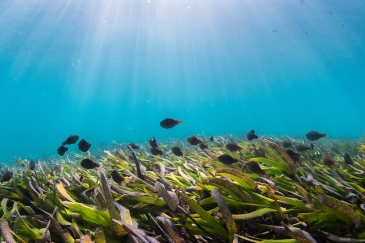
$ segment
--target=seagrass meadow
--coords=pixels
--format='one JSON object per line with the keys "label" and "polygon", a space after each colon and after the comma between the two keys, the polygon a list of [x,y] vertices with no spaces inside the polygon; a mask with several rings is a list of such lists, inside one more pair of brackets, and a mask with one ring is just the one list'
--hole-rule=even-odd
{"label": "seagrass meadow", "polygon": [[[212,142],[202,136],[197,136],[209,146],[205,150],[179,140],[159,143],[163,154],[156,156],[149,152],[147,144],[142,145],[138,150],[128,149],[126,144],[113,143],[113,149],[94,153],[72,154],[62,157],[39,160],[35,163],[15,157],[14,165],[2,165],[0,174],[5,175],[7,170],[14,173],[11,179],[3,177],[0,189],[0,217],[1,241],[9,243],[18,242],[94,242],[98,243],[131,242],[270,242],[274,243],[315,242],[365,242],[365,140],[346,140],[326,138],[315,142],[312,150],[296,153],[293,148],[283,149],[282,140],[290,140],[293,146],[307,142],[299,137],[261,137],[253,142],[240,137],[224,136],[218,137]],[[239,160],[231,164],[223,164],[217,159],[222,153]],[[234,138],[242,149],[232,152],[225,147]],[[80,164],[85,158],[98,164],[95,168],[85,169]],[[182,148],[183,156],[177,156],[170,152],[175,145]]]}

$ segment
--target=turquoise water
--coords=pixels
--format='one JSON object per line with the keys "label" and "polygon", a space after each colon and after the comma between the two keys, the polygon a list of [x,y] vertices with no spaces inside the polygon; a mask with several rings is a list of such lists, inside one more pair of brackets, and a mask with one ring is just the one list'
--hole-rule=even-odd
{"label": "turquoise water", "polygon": [[[77,134],[92,144],[90,151],[103,144],[110,144],[112,139],[119,142],[143,142],[154,136],[157,140],[169,138],[185,139],[192,134],[219,135],[226,134],[244,134],[253,129],[260,135],[304,135],[311,130],[317,130],[337,138],[360,138],[365,130],[365,1],[355,0],[322,1],[296,0],[269,1],[265,0],[210,1],[206,0],[122,1],[71,0],[39,1],[1,0],[0,5],[0,98],[0,162],[10,161],[16,156],[31,158],[47,155],[58,155],[56,150],[69,134]],[[168,130],[161,128],[158,122],[167,117],[181,119],[184,123]]]}

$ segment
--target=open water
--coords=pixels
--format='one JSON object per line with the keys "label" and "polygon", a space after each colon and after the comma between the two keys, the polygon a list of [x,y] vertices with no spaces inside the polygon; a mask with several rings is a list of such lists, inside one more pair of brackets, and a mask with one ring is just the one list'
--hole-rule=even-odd
{"label": "open water", "polygon": [[[111,0],[107,1],[87,0],[60,0],[46,1],[0,0],[0,162],[12,161],[15,156],[32,159],[57,154],[57,148],[71,134],[77,134],[92,144],[91,151],[114,140],[120,142],[144,142],[154,136],[157,140],[175,138],[184,140],[194,134],[216,135],[231,134],[245,134],[253,128],[257,135],[304,135],[313,129],[335,138],[360,138],[365,130],[365,1],[361,0],[198,0]],[[158,122],[167,117],[183,120],[182,124],[170,129],[162,129]]]}

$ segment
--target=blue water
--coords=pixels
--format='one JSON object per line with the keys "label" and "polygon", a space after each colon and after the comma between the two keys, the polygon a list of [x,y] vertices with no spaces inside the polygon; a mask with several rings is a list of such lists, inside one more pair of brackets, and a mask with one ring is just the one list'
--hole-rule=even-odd
{"label": "blue water", "polygon": [[[365,1],[361,0],[274,0],[226,0],[222,1],[202,0],[135,0],[113,1],[79,0],[27,1],[15,0],[9,1],[1,0],[0,5],[0,152],[0,162],[12,161],[14,157],[35,158],[46,155],[58,155],[56,150],[68,135],[76,133],[91,143],[91,152],[102,144],[110,144],[112,139],[119,142],[143,142],[154,136],[158,140],[168,138],[184,139],[193,134],[219,135],[226,134],[244,134],[254,128],[258,135],[304,135],[312,129],[327,133],[329,137],[360,138],[365,130]],[[161,128],[158,123],[166,117],[181,119],[184,123],[168,130]]]}

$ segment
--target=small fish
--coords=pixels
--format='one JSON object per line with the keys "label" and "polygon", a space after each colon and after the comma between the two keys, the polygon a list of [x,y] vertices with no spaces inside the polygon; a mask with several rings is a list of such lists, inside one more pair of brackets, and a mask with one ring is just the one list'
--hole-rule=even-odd
{"label": "small fish", "polygon": [[263,171],[257,162],[253,161],[246,163],[246,168],[248,169],[250,173],[255,173],[260,175],[264,175],[265,173],[265,171]]}
{"label": "small fish", "polygon": [[114,169],[111,173],[112,178],[115,182],[119,184],[124,181],[124,177],[118,172],[115,170]]}
{"label": "small fish", "polygon": [[349,154],[346,152],[344,155],[344,162],[348,165],[353,165],[354,162],[353,161]]}
{"label": "small fish", "polygon": [[63,146],[60,146],[57,150],[59,155],[62,156],[63,156],[68,149],[68,148],[62,145]]}
{"label": "small fish", "polygon": [[318,131],[312,131],[306,134],[306,138],[309,140],[314,141],[326,136],[326,134],[317,132]]}
{"label": "small fish", "polygon": [[209,140],[212,142],[214,142],[215,139],[214,136],[210,136]]}
{"label": "small fish", "polygon": [[170,118],[166,118],[160,122],[160,126],[166,129],[172,128],[177,125],[182,123],[182,121],[181,120],[177,120]]}
{"label": "small fish", "polygon": [[336,161],[335,161],[326,154],[324,153],[322,156],[322,160],[325,165],[330,166],[335,165],[336,163]]}
{"label": "small fish", "polygon": [[74,144],[78,141],[79,137],[78,135],[71,135],[61,144],[64,145],[69,145]]}
{"label": "small fish", "polygon": [[82,160],[80,165],[84,168],[87,169],[91,169],[99,167],[99,164],[96,163],[89,159],[86,159]]}
{"label": "small fish", "polygon": [[302,160],[302,158],[300,154],[293,151],[294,150],[288,149],[286,151],[287,153],[291,158],[294,162],[301,162]]}
{"label": "small fish", "polygon": [[218,157],[218,161],[220,161],[222,163],[227,165],[230,164],[240,161],[236,159],[227,154],[223,154]]}
{"label": "small fish", "polygon": [[311,149],[309,146],[302,144],[297,144],[295,147],[295,149],[299,152],[303,152],[308,150],[312,150]]}
{"label": "small fish", "polygon": [[149,143],[152,148],[157,147],[158,147],[156,139],[153,137],[149,140]]}
{"label": "small fish", "polygon": [[254,139],[258,139],[258,137],[259,136],[255,135],[255,131],[253,130],[252,129],[249,133],[248,131],[247,138],[250,142],[251,141]]}
{"label": "small fish", "polygon": [[130,149],[131,147],[132,150],[139,149],[139,146],[132,142],[128,144],[128,149]]}
{"label": "small fish", "polygon": [[89,151],[88,150],[91,146],[92,145],[85,140],[83,139],[82,138],[78,144],[78,148],[79,146],[80,151],[85,152]]}
{"label": "small fish", "polygon": [[313,182],[313,176],[309,173],[307,176],[307,178],[302,178],[303,181],[308,185],[314,185]]}
{"label": "small fish", "polygon": [[188,137],[187,140],[191,145],[196,145],[202,143],[202,141],[197,138],[198,137],[191,135],[193,136]]}
{"label": "small fish", "polygon": [[152,147],[151,149],[150,147],[150,152],[154,155],[162,155],[163,154],[162,150],[158,147]]}
{"label": "small fish", "polygon": [[310,150],[313,150],[314,148],[314,144],[312,142],[310,145]]}
{"label": "small fish", "polygon": [[285,139],[287,140],[283,140],[281,144],[282,144],[282,147],[287,148],[293,145],[292,144],[289,140]]}
{"label": "small fish", "polygon": [[180,148],[176,146],[177,147],[174,147],[171,149],[173,154],[175,154],[177,156],[183,156],[183,154]]}
{"label": "small fish", "polygon": [[3,182],[5,182],[10,181],[10,180],[13,176],[13,172],[8,171],[6,172],[5,173],[0,181]]}
{"label": "small fish", "polygon": [[207,149],[208,147],[208,145],[204,143],[200,143],[199,146],[201,150]]}
{"label": "small fish", "polygon": [[229,151],[234,152],[241,150],[242,150],[242,147],[237,144],[233,142],[229,142],[231,143],[226,144],[226,147]]}
{"label": "small fish", "polygon": [[36,164],[32,159],[29,163],[29,168],[30,170],[34,170],[36,166]]}

